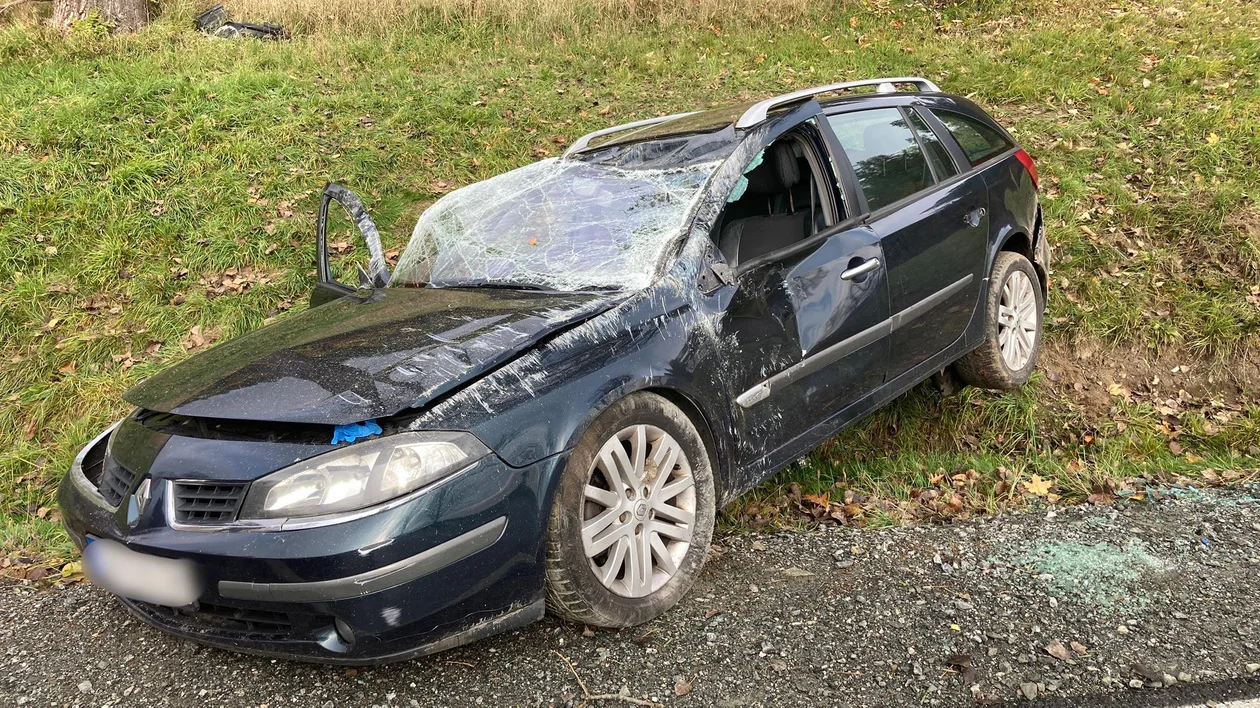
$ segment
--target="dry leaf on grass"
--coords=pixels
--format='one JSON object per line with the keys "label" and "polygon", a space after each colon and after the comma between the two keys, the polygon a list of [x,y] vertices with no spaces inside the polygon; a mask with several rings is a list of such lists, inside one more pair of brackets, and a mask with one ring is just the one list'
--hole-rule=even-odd
{"label": "dry leaf on grass", "polygon": [[1037,496],[1046,497],[1049,495],[1050,491],[1053,486],[1053,482],[1049,480],[1044,480],[1038,475],[1034,474],[1030,480],[1023,483],[1026,492]]}

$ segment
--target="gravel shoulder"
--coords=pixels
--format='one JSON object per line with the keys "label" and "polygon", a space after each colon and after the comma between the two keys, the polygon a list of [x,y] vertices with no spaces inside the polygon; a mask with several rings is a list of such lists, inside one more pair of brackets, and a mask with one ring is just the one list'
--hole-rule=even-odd
{"label": "gravel shoulder", "polygon": [[697,587],[676,609],[649,625],[618,632],[586,629],[551,620],[433,657],[388,666],[353,670],[262,659],[200,647],[140,624],[100,590],[89,586],[38,590],[9,583],[0,586],[0,705],[61,706],[390,706],[561,705],[794,706],[1011,705],[1034,698],[1045,705],[1175,705],[1260,696],[1260,593],[1260,498],[1260,489],[1237,488],[1231,491],[1165,490],[1163,501],[1033,512],[952,524],[867,530],[831,527],[815,533],[752,534],[719,539]]}

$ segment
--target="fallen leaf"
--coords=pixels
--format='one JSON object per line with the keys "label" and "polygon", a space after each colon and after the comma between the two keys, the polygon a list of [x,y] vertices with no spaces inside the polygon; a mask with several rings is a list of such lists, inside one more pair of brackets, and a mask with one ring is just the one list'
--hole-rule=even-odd
{"label": "fallen leaf", "polygon": [[1045,651],[1051,656],[1062,661],[1068,661],[1073,658],[1071,652],[1057,639],[1051,642],[1045,647]]}
{"label": "fallen leaf", "polygon": [[1071,649],[1079,655],[1083,656],[1087,654],[1088,650],[1086,646],[1076,641],[1071,641],[1069,645]]}
{"label": "fallen leaf", "polygon": [[783,575],[790,577],[810,577],[814,575],[812,572],[802,569],[794,567],[790,567],[782,571]]}
{"label": "fallen leaf", "polygon": [[1044,480],[1038,475],[1034,474],[1029,482],[1023,482],[1026,492],[1038,496],[1047,497],[1053,485],[1053,481]]}
{"label": "fallen leaf", "polygon": [[676,682],[674,689],[674,694],[679,697],[685,696],[691,693],[692,685],[689,681],[680,680]]}

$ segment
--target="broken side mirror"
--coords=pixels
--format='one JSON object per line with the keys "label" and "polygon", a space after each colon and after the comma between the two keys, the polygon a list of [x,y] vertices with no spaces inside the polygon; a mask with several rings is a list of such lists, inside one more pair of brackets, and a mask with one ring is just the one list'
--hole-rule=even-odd
{"label": "broken side mirror", "polygon": [[[311,297],[311,307],[316,306],[361,290],[382,288],[388,285],[390,276],[381,243],[379,231],[358,197],[350,190],[335,183],[329,183],[323,193],[317,219],[317,249],[316,260],[318,281]],[[343,209],[347,217],[357,226],[368,252],[367,267],[361,262],[353,262],[352,272],[347,266],[340,269],[346,271],[340,280],[334,273],[333,264],[330,258],[328,237],[329,217],[329,206],[335,200]],[[330,245],[336,246],[339,253],[354,249],[347,240]],[[356,282],[356,287],[346,283],[352,275]]]}

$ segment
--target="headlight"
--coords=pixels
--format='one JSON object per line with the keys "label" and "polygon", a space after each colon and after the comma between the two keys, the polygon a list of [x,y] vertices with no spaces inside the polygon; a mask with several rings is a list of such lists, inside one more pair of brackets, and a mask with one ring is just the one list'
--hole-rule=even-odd
{"label": "headlight", "polygon": [[467,467],[490,452],[471,434],[452,432],[408,432],[358,443],[317,456],[263,477],[252,484],[246,497],[240,516],[253,519],[316,516],[356,510],[384,502],[433,483]]}

